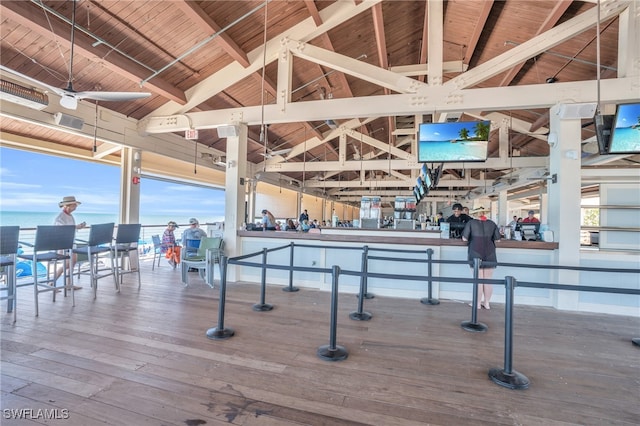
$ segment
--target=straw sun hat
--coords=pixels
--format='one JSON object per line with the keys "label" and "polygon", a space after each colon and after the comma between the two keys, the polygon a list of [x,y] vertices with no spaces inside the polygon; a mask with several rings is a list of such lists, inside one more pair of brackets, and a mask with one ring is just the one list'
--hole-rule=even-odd
{"label": "straw sun hat", "polygon": [[77,201],[75,197],[76,196],[65,196],[62,201],[59,202],[59,207],[62,207],[67,205],[76,204],[81,204],[81,202]]}

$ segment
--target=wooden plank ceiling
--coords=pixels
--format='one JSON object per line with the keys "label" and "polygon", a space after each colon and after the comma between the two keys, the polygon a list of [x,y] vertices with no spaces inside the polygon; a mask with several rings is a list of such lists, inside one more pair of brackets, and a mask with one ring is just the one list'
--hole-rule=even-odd
{"label": "wooden plank ceiling", "polygon": [[[193,87],[235,61],[246,68],[254,59],[247,54],[303,21],[311,18],[317,27],[323,24],[323,10],[332,6],[335,1],[237,1],[77,0],[73,77],[74,90],[129,91],[150,91],[151,97],[133,101],[100,103],[104,107],[138,120],[151,115],[169,101],[184,106]],[[451,0],[443,2],[442,60],[455,65],[441,74],[443,83],[514,48],[537,35],[594,7],[594,2],[572,1],[525,1]],[[429,42],[428,5],[427,1],[393,1],[380,2],[308,41],[313,45],[386,69],[427,63]],[[56,87],[65,87],[69,78],[70,32],[73,1],[1,1],[2,30],[1,65]],[[592,28],[523,63],[479,83],[475,87],[492,87],[543,84],[549,78],[559,82],[594,80],[597,72],[596,31]],[[382,87],[295,57],[292,69],[292,101],[299,102],[322,99],[362,97],[390,93]],[[250,76],[229,85],[189,111],[203,111],[276,103],[277,62],[272,62]],[[331,130],[326,121],[270,124],[265,140],[260,140],[260,126],[249,127],[248,161],[259,164],[269,152],[292,148]],[[1,117],[1,131],[87,150],[93,146],[90,140]],[[390,116],[368,120],[354,130],[408,152],[412,145],[392,133],[400,127],[414,127],[414,117]],[[617,17],[601,24],[601,78],[616,78],[618,21]],[[529,133],[544,133],[549,120],[547,109],[487,111],[525,124]],[[546,140],[510,129],[510,152],[517,151],[522,156],[548,156],[549,150]],[[286,159],[290,162],[336,161],[340,150],[337,137]],[[288,177],[299,180],[313,178],[347,182],[361,179],[360,171],[321,173],[288,173]],[[345,158],[388,158],[388,154],[370,145],[350,141]],[[218,136],[216,129],[199,131],[199,143],[225,152],[227,140]],[[479,170],[470,170],[471,177],[493,179],[510,170]],[[498,131],[491,133],[490,157],[498,157]],[[594,136],[593,124],[584,122],[583,139]],[[370,173],[365,179],[383,179],[390,171]],[[452,177],[464,176],[464,170],[446,170]],[[424,73],[413,78],[428,81]],[[458,189],[467,190],[464,179]],[[439,119],[429,114],[424,120]],[[398,171],[410,177],[410,170]],[[476,115],[463,118],[478,119]]]}

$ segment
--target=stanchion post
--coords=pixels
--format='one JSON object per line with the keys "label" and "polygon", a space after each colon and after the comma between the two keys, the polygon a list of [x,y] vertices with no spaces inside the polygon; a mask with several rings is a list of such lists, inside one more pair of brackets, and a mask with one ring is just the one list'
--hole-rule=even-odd
{"label": "stanchion post", "polygon": [[367,267],[367,255],[368,248],[369,247],[365,246],[362,254],[362,258],[361,269],[362,273],[360,281],[360,286],[358,300],[358,310],[350,313],[349,317],[353,320],[359,320],[366,321],[371,320],[372,316],[369,312],[364,312],[363,308],[365,296],[365,292]]}
{"label": "stanchion post", "polygon": [[262,261],[261,286],[261,290],[260,303],[253,305],[253,310],[262,312],[263,311],[269,311],[273,309],[273,305],[265,303],[266,293],[266,286],[267,256],[268,252],[267,248],[263,248]]}
{"label": "stanchion post", "polygon": [[368,292],[368,274],[367,276],[368,270],[368,252],[369,248],[366,244],[363,248],[363,261],[361,267],[362,276],[361,277],[361,287],[365,290],[357,295],[360,297],[362,293],[366,299],[371,299],[375,297],[375,295]]}
{"label": "stanchion post", "polygon": [[207,338],[214,340],[220,340],[227,339],[233,336],[236,332],[231,328],[225,328],[224,326],[225,304],[228,260],[226,256],[221,256],[220,262],[221,268],[220,291],[218,317],[218,326],[208,329],[206,333]]}
{"label": "stanchion post", "polygon": [[289,268],[290,266],[289,273],[289,284],[288,286],[283,288],[282,290],[286,292],[295,292],[299,291],[299,288],[293,286],[293,273],[294,259],[294,255],[295,243],[291,241],[290,246],[290,261]]}
{"label": "stanchion post", "polygon": [[462,321],[461,326],[464,330],[472,332],[485,332],[489,327],[485,324],[477,322],[477,306],[479,305],[478,296],[478,283],[480,260],[479,258],[473,258],[473,291],[471,307],[472,312],[471,321]]}
{"label": "stanchion post", "polygon": [[338,283],[340,271],[340,267],[336,265],[332,266],[332,288],[331,307],[330,330],[330,340],[329,345],[322,345],[317,350],[317,355],[322,359],[329,361],[338,361],[346,359],[348,356],[347,350],[342,346],[336,345],[337,325],[338,297]]}
{"label": "stanchion post", "polygon": [[513,339],[513,315],[514,291],[516,284],[516,279],[508,275],[505,279],[506,294],[505,292],[505,335],[504,364],[504,369],[494,368],[490,370],[488,374],[491,380],[498,385],[512,389],[527,389],[529,386],[529,380],[526,376],[512,369]]}
{"label": "stanchion post", "polygon": [[432,257],[434,252],[433,249],[429,248],[426,250],[427,258],[427,266],[428,272],[427,270],[428,292],[428,298],[423,298],[419,301],[423,304],[437,305],[441,302],[437,299],[432,298]]}

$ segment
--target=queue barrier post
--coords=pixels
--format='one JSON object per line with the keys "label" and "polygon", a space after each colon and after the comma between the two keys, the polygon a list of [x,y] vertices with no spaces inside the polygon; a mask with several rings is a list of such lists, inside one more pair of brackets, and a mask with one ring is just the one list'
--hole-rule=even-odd
{"label": "queue barrier post", "polygon": [[295,292],[300,291],[298,287],[293,286],[293,273],[294,259],[294,255],[295,243],[291,241],[290,246],[290,261],[289,268],[290,266],[289,273],[289,284],[288,286],[283,288],[282,290],[286,292]]}
{"label": "queue barrier post", "polygon": [[433,279],[432,270],[432,258],[434,251],[430,248],[426,249],[427,259],[427,268],[428,296],[427,298],[423,298],[419,301],[423,304],[437,305],[440,304],[439,300],[432,297],[432,283]]}
{"label": "queue barrier post", "polygon": [[221,269],[220,290],[218,316],[218,322],[217,326],[207,330],[206,334],[207,338],[214,340],[222,340],[227,339],[233,336],[236,332],[231,328],[224,328],[224,321],[225,308],[226,294],[227,274],[228,258],[223,255],[220,260]]}
{"label": "queue barrier post", "polygon": [[266,275],[267,267],[266,269],[267,261],[267,256],[268,252],[267,248],[263,248],[262,259],[261,285],[260,303],[252,305],[253,310],[261,312],[273,310],[273,305],[265,303],[266,293]]}
{"label": "queue barrier post", "polygon": [[358,298],[358,306],[357,311],[349,313],[349,317],[353,320],[357,320],[366,321],[370,320],[372,316],[369,312],[365,312],[363,307],[366,291],[367,274],[368,252],[368,246],[364,246],[364,249],[362,255],[361,271],[362,273],[360,281],[360,286]]}
{"label": "queue barrier post", "polygon": [[464,330],[472,332],[483,332],[487,331],[488,327],[485,323],[479,323],[477,320],[477,306],[479,306],[478,293],[478,278],[479,274],[480,258],[473,258],[473,294],[472,298],[471,307],[472,312],[471,321],[462,321],[461,326]]}
{"label": "queue barrier post", "polygon": [[330,330],[330,340],[329,345],[322,345],[317,350],[317,354],[321,359],[329,361],[340,361],[345,359],[348,357],[348,353],[345,347],[336,344],[337,324],[338,296],[338,282],[340,271],[340,267],[336,265],[332,266],[332,288],[331,307]]}
{"label": "queue barrier post", "polygon": [[529,386],[529,379],[524,375],[512,369],[513,341],[513,317],[514,289],[516,285],[516,279],[511,276],[506,276],[505,307],[505,330],[504,369],[494,368],[490,369],[488,374],[490,379],[498,385],[512,389],[527,389]]}

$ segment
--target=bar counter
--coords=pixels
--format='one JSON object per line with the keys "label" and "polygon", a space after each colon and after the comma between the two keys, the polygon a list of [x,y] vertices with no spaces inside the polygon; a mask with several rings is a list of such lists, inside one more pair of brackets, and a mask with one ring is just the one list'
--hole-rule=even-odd
{"label": "bar counter", "polygon": [[[309,232],[277,231],[237,231],[237,237],[269,238],[287,240],[294,240],[336,242],[353,242],[363,244],[383,244],[427,246],[467,246],[467,243],[459,239],[441,239],[439,231],[419,230],[371,229],[349,228],[323,228],[320,233]],[[558,248],[558,242],[500,240],[496,244],[496,248],[509,248],[543,250],[554,250]],[[410,244],[406,238],[411,238]]]}

